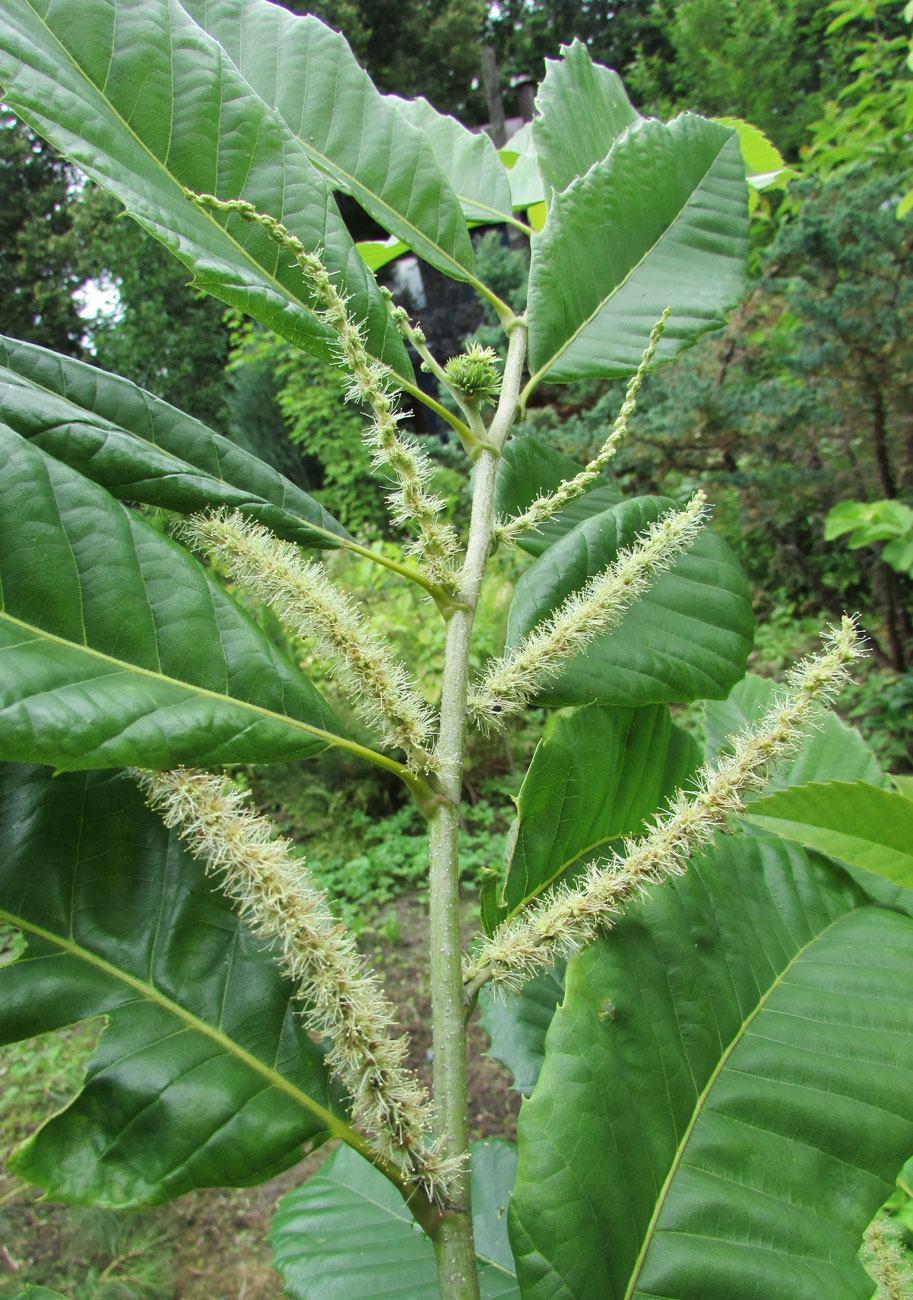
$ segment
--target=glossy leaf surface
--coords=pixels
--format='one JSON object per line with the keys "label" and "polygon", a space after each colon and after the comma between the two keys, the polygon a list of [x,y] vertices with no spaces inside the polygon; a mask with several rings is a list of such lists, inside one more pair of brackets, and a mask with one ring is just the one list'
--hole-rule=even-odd
{"label": "glossy leaf surface", "polygon": [[342,728],[319,694],[190,554],[97,486],[0,425],[0,750],[6,759],[47,763],[61,769],[133,765],[150,768],[277,760],[319,752]]}
{"label": "glossy leaf surface", "polygon": [[685,782],[702,760],[698,746],[688,734],[673,725],[666,705],[632,709],[613,709],[593,704],[559,718],[535,752],[518,797],[516,821],[509,839],[503,883],[483,909],[483,923],[489,934],[500,921],[555,884],[574,877],[596,858],[609,856],[624,836],[637,834],[668,797]]}
{"label": "glossy leaf surface", "polygon": [[[324,1163],[313,1177],[284,1197],[274,1217],[270,1238],[274,1251],[274,1264],[283,1277],[288,1295],[299,1300],[423,1300],[438,1295],[433,1245],[415,1224],[397,1191],[361,1157],[343,1146]],[[518,1300],[519,1296],[506,1229],[506,1207],[516,1168],[516,1147],[506,1141],[488,1141],[471,1144],[473,1219],[482,1300]]]}
{"label": "glossy leaf surface", "polygon": [[411,365],[371,274],[360,257],[335,204],[329,182],[282,120],[239,74],[216,41],[201,29],[175,0],[132,0],[86,5],[85,0],[6,0],[0,22],[0,78],[6,103],[99,184],[113,193],[143,227],[161,241],[193,272],[195,285],[252,315],[298,345],[328,360],[330,332],[315,316],[300,271],[263,231],[238,217],[226,220],[200,211],[184,197],[181,186],[227,199],[243,199],[283,222],[310,250],[320,250],[329,271],[350,296],[350,311],[366,324],[368,349],[411,379]]}
{"label": "glossy leaf surface", "polygon": [[907,994],[913,979],[913,920],[874,904],[835,866],[778,841],[740,838],[724,842],[690,867],[687,875],[626,912],[610,935],[568,963],[566,994],[548,1033],[546,1059],[536,1090],[519,1117],[520,1162],[509,1227],[524,1299],[726,1300],[751,1295],[757,1300],[868,1300],[873,1285],[855,1258],[862,1232],[888,1193],[913,1141],[913,1110],[909,1082],[913,1059],[913,1007]]}
{"label": "glossy leaf surface", "polygon": [[184,513],[225,505],[256,519],[283,538],[307,546],[334,548],[349,534],[315,500],[257,458],[188,415],[120,377],[36,346],[0,336],[0,422],[120,498]]}
{"label": "glossy leaf surface", "polygon": [[[847,725],[834,712],[826,712],[816,719],[814,728],[808,730],[794,756],[777,766],[765,788],[764,795],[810,782],[861,781],[881,787],[888,787],[888,778],[882,774],[874,755],[857,730]],[[706,702],[704,713],[704,732],[708,756],[714,757],[724,749],[728,738],[757,721],[779,696],[777,683],[749,674],[733,688],[726,700]],[[750,803],[760,796],[754,792],[747,792],[746,798]]]}
{"label": "glossy leaf surface", "polygon": [[[497,515],[505,520],[524,511],[540,493],[547,494],[578,473],[582,467],[576,461],[530,435],[509,440],[499,463],[496,482],[495,507]],[[572,502],[535,530],[517,537],[517,545],[528,553],[537,556],[584,519],[599,513],[621,501],[621,495],[610,483],[606,482],[595,487]]]}
{"label": "glossy leaf surface", "polygon": [[[538,693],[539,702],[554,705],[580,704],[592,701],[623,706],[724,697],[742,676],[752,641],[753,623],[749,592],[737,560],[726,544],[710,530],[704,530],[690,550],[684,553],[670,570],[660,575],[645,597],[628,611],[619,627],[596,640]],[[638,533],[672,504],[660,497],[632,498],[581,523],[546,551],[518,580],[508,620],[507,645],[514,645],[571,594],[611,563],[620,547],[630,546]]]}
{"label": "glossy leaf surface", "polygon": [[123,773],[71,773],[53,778],[47,768],[2,764],[0,768],[0,918],[23,931],[29,945],[18,961],[0,968],[0,1038],[10,1043],[100,1015],[109,1017],[78,1096],[30,1137],[13,1160],[16,1172],[58,1199],[118,1208],[153,1204],[200,1187],[249,1185],[266,1180],[300,1159],[303,1146],[349,1130],[329,1099],[321,1052],[303,1031],[290,985],[204,876],[202,867],[146,807],[134,782]]}
{"label": "glossy leaf surface", "polygon": [[747,246],[747,186],[736,134],[726,127],[685,114],[667,125],[651,118],[631,125],[605,158],[553,199],[545,228],[533,237],[529,300],[529,365],[532,377],[525,394],[543,377],[552,382],[627,375],[637,368],[651,330],[668,305],[673,309],[657,351],[657,360],[668,359],[707,330],[723,325],[723,314],[739,295]]}
{"label": "glossy leaf surface", "polygon": [[571,45],[561,47],[561,59],[545,59],[546,75],[539,88],[536,100],[537,114],[532,123],[532,133],[539,167],[546,185],[559,192],[606,157],[616,140],[628,126],[641,118],[629,101],[618,73],[592,62],[584,44],[576,38]]}
{"label": "glossy leaf surface", "polygon": [[832,781],[793,787],[755,800],[745,817],[751,824],[881,876],[907,889],[913,889],[913,803],[901,794],[858,781],[852,782]]}
{"label": "glossy leaf surface", "polygon": [[247,83],[270,108],[275,108],[311,161],[331,178],[334,186],[350,194],[380,225],[444,273],[463,280],[472,274],[475,259],[462,210],[427,138],[404,120],[390,100],[380,94],[353,55],[345,38],[310,14],[297,15],[265,0],[181,0],[182,7],[219,42]]}

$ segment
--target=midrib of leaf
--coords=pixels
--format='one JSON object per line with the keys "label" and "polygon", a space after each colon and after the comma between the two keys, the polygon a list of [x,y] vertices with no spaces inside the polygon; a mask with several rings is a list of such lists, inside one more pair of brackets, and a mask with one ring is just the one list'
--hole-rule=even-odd
{"label": "midrib of leaf", "polygon": [[658,1197],[644,1236],[644,1240],[636,1258],[629,1282],[621,1300],[631,1300],[648,1250],[653,1240],[654,1231],[691,1136],[709,1095],[735,1048],[739,1045],[753,1021],[765,1008],[770,998],[803,955],[846,917],[845,912],[817,933],[797,952],[768,988],[750,1014],[742,1023],[728,1046],[696,1101],[692,1115],[678,1145],[671,1165]]}
{"label": "midrib of leaf", "polygon": [[[612,299],[624,286],[630,278],[672,232],[694,201],[695,192],[700,189],[723,150],[729,142],[729,136],[720,146],[701,178],[694,186],[690,197],[673,221],[642,255],[625,276],[597,305],[592,312],[529,380],[522,391],[518,400],[520,409],[524,410],[529,396],[535,387],[546,373],[569,348]],[[598,162],[593,166],[599,166]]]}
{"label": "midrib of leaf", "polygon": [[[88,646],[70,641],[16,618],[0,609],[0,619],[20,629],[32,638],[46,641],[94,658],[127,674],[138,675],[181,689],[195,695],[247,710],[271,721],[282,723],[324,740],[327,744],[342,748],[387,768],[400,776],[404,770],[400,764],[380,753],[359,745],[336,734],[251,703],[124,661]],[[57,692],[42,692],[53,695]]]}
{"label": "midrib of leaf", "polygon": [[[26,0],[30,9],[69,62],[87,85],[91,86],[125,130],[136,142],[158,170],[175,186],[182,203],[189,203],[182,188],[163,163],[136,133],[119,111],[81,66],[52,30],[44,17],[37,13],[30,0]],[[280,294],[296,304],[319,324],[319,318],[312,308],[277,279],[275,275],[253,259],[224,226],[217,222],[213,214],[197,208],[214,227],[236,248],[242,259],[268,280]],[[244,84],[267,110],[267,105],[244,78]],[[173,82],[174,70],[173,46],[170,46],[171,53],[170,68]]]}
{"label": "midrib of leaf", "polygon": [[[0,909],[0,920],[57,947],[60,951],[77,958],[130,988],[149,1001],[167,1011],[195,1031],[204,1036],[266,1080],[273,1087],[284,1093],[300,1106],[316,1115],[332,1134],[365,1155],[369,1148],[360,1134],[274,1069],[257,1058],[220,1030],[204,1021],[163,993],[154,985],[130,974],[72,940],[63,937],[4,909]],[[375,1164],[376,1160],[372,1152],[368,1157]]]}

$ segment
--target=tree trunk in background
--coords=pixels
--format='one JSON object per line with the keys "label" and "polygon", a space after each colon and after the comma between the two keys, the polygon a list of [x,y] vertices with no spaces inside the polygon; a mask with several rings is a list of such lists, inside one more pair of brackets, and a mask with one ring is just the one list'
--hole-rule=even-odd
{"label": "tree trunk in background", "polygon": [[496,57],[494,47],[488,43],[481,47],[481,57],[483,81],[488,106],[491,127],[490,134],[497,148],[502,148],[506,142],[506,121],[499,81]]}

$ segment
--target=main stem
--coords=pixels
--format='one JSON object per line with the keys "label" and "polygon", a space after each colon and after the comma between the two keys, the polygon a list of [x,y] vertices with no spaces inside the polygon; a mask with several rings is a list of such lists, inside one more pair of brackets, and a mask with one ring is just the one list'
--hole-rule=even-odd
{"label": "main stem", "polygon": [[[491,547],[494,518],[494,484],[499,455],[515,415],[526,350],[526,324],[518,320],[512,330],[499,405],[487,435],[491,446],[481,449],[476,459],[468,545],[459,584],[462,606],[454,610],[448,623],[444,662],[438,754],[440,760],[439,787],[444,798],[430,817],[430,931],[433,1073],[438,1128],[448,1156],[465,1156],[468,1151],[468,1098],[466,1020],[462,985],[459,884],[459,811],[464,761],[470,645],[474,616]],[[468,1162],[452,1191],[434,1238],[441,1300],[478,1300],[479,1291],[472,1225]]]}

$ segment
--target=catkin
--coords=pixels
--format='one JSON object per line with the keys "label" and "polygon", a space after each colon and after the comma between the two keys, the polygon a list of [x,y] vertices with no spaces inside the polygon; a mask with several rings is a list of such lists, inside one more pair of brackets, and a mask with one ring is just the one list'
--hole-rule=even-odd
{"label": "catkin", "polygon": [[419,559],[430,582],[451,586],[454,580],[451,563],[459,543],[454,528],[440,517],[447,504],[427,488],[434,471],[432,463],[411,436],[400,431],[399,425],[407,415],[398,406],[398,389],[395,375],[386,364],[371,358],[365,345],[365,327],[348,313],[347,298],[334,284],[319,255],[310,251],[279,221],[242,200],[220,200],[214,196],[185,190],[186,195],[204,209],[235,214],[263,228],[280,247],[293,255],[318,306],[315,314],[336,335],[332,350],[337,364],[350,376],[345,398],[362,403],[372,412],[372,421],[364,436],[375,466],[390,470],[398,485],[388,496],[394,521],[416,528],[418,536],[408,549]]}
{"label": "catkin", "polygon": [[510,519],[497,521],[494,530],[495,541],[511,546],[519,535],[537,528],[561,509],[584,493],[599,477],[603,469],[615,455],[619,445],[627,433],[629,422],[636,409],[636,398],[651,363],[671,310],[668,306],[659,320],[654,326],[637,370],[628,383],[624,401],[610,433],[599,452],[576,476],[560,485],[554,492],[538,496],[523,513]]}
{"label": "catkin", "polygon": [[159,773],[135,772],[150,805],[160,813],[167,826],[176,828],[208,871],[219,877],[222,891],[238,905],[241,916],[263,940],[280,945],[282,967],[296,986],[307,1030],[331,1044],[327,1060],[350,1094],[352,1119],[381,1159],[400,1168],[406,1180],[423,1188],[431,1200],[442,1200],[455,1168],[430,1141],[430,1115],[425,1090],[404,1063],[409,1040],[392,1035],[392,1010],[347,930],[332,916],[325,894],[314,882],[303,861],[293,855],[289,841],[274,836],[270,822],[249,807],[245,796],[224,776],[186,769]]}
{"label": "catkin", "polygon": [[405,670],[384,641],[371,630],[349,596],[330,579],[321,563],[302,560],[296,547],[275,537],[268,529],[236,512],[221,511],[191,517],[181,530],[188,543],[214,557],[233,580],[273,610],[285,627],[301,638],[316,637],[318,650],[330,663],[342,688],[346,691],[367,723],[380,729],[385,743],[405,749],[412,769],[426,772],[437,765],[430,748],[434,719]]}
{"label": "catkin", "polygon": [[688,859],[708,845],[717,833],[727,827],[729,817],[744,810],[743,793],[763,787],[772,764],[794,750],[802,740],[802,729],[821,706],[831,701],[848,679],[848,665],[862,653],[860,636],[853,618],[845,617],[840,626],[826,634],[824,652],[797,665],[788,677],[789,687],[756,724],[735,737],[730,755],[704,765],[697,774],[692,791],[678,791],[667,812],[657,817],[652,829],[640,839],[625,839],[623,852],[591,865],[580,882],[562,887],[503,925],[480,947],[465,971],[466,984],[475,991],[486,982],[517,989],[542,965],[548,965],[591,941],[629,901],[642,894],[646,887],[685,872]]}
{"label": "catkin", "polygon": [[695,541],[707,513],[704,495],[698,491],[683,510],[666,512],[639,536],[630,548],[620,551],[613,563],[564,601],[555,612],[506,655],[492,662],[469,698],[469,708],[476,722],[485,730],[498,729],[509,715],[522,709],[541,685],[558,674],[565,663],[604,632],[618,625],[631,605],[649,589],[658,575],[665,570]]}

